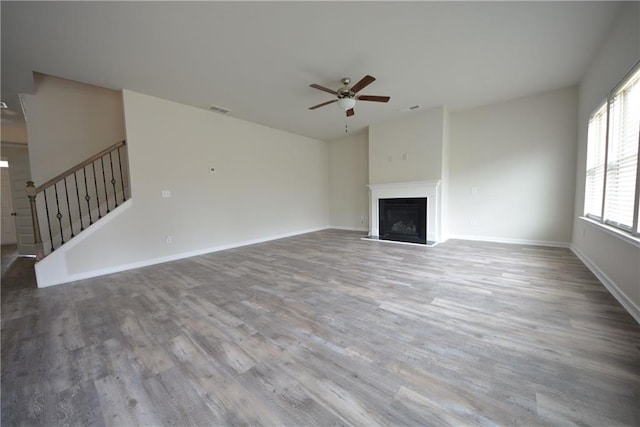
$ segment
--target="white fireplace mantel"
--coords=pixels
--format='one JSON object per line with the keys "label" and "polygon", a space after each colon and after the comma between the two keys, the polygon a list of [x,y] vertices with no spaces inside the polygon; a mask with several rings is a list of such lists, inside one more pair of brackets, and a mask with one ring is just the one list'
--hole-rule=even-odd
{"label": "white fireplace mantel", "polygon": [[367,186],[370,190],[370,214],[369,235],[372,237],[379,237],[379,200],[390,198],[402,198],[427,197],[427,241],[439,242],[441,238],[440,223],[440,180],[434,180],[432,181],[418,181],[377,184],[371,184]]}

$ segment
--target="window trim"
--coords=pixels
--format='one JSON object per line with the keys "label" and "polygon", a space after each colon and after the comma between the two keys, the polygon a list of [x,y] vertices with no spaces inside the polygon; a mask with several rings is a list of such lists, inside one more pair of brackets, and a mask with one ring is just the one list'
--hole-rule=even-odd
{"label": "window trim", "polygon": [[615,227],[611,226],[589,217],[585,216],[581,216],[578,218],[587,223],[592,225],[608,234],[620,239],[636,247],[640,248],[640,238],[632,235],[627,232]]}
{"label": "window trim", "polygon": [[[610,116],[611,102],[622,88],[623,88],[636,73],[640,73],[640,59],[631,68],[609,92],[606,99],[599,103],[590,115],[587,122],[589,124],[602,107],[606,105],[606,127],[604,169],[604,176],[602,192],[602,196],[601,217],[586,212],[587,204],[586,184],[588,167],[585,163],[585,191],[582,211],[583,213],[579,218],[595,225],[601,226],[604,230],[614,235],[623,237],[636,246],[640,246],[640,154],[640,131],[638,137],[638,153],[632,225],[628,226],[606,219],[607,186],[609,153],[610,121]],[[589,149],[587,135],[587,153]],[[615,233],[611,232],[615,229]]]}
{"label": "window trim", "polygon": [[631,234],[636,237],[640,237],[640,132],[639,130],[638,141],[638,153],[636,177],[636,189],[633,215],[634,221],[632,227]]}

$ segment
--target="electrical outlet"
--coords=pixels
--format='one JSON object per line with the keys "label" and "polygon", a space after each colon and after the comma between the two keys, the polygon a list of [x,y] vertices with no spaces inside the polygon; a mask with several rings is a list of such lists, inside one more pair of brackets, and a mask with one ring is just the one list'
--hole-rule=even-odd
{"label": "electrical outlet", "polygon": [[172,243],[172,236],[168,235],[166,236],[165,237],[165,242],[168,246],[169,245]]}
{"label": "electrical outlet", "polygon": [[171,191],[169,190],[162,190],[161,193],[161,197],[164,198],[170,198],[171,196]]}
{"label": "electrical outlet", "polygon": [[365,224],[366,218],[365,216],[361,216],[360,220],[361,224]]}

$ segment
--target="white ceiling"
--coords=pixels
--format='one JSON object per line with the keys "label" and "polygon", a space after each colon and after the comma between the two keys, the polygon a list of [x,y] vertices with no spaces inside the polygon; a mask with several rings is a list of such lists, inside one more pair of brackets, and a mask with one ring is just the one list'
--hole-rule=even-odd
{"label": "white ceiling", "polygon": [[230,109],[232,116],[325,141],[345,136],[345,115],[334,104],[312,111],[308,107],[332,99],[330,94],[310,88],[311,82],[337,89],[343,76],[351,77],[354,83],[367,73],[378,78],[360,94],[392,96],[389,103],[358,102],[355,116],[348,119],[350,133],[358,131],[372,123],[405,115],[408,107],[418,104],[425,108],[443,105],[453,111],[492,103],[576,84],[613,23],[621,3],[615,2],[15,2],[1,1],[2,35],[2,100],[17,108],[17,93],[32,91],[32,71],[36,71],[114,89],[124,88],[203,108],[215,104]]}

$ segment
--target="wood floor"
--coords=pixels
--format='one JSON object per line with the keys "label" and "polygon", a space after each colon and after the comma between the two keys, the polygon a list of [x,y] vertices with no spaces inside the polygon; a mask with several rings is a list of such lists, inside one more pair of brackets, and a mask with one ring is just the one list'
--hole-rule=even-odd
{"label": "wood floor", "polygon": [[1,250],[0,249],[1,259],[1,272],[3,277],[7,270],[13,263],[18,257],[17,244],[4,244],[0,246]]}
{"label": "wood floor", "polygon": [[640,327],[568,249],[456,241],[428,248],[363,241],[359,233],[328,230],[40,290],[10,287],[2,293],[2,408],[1,426],[28,425],[268,425],[509,425],[640,425]]}

